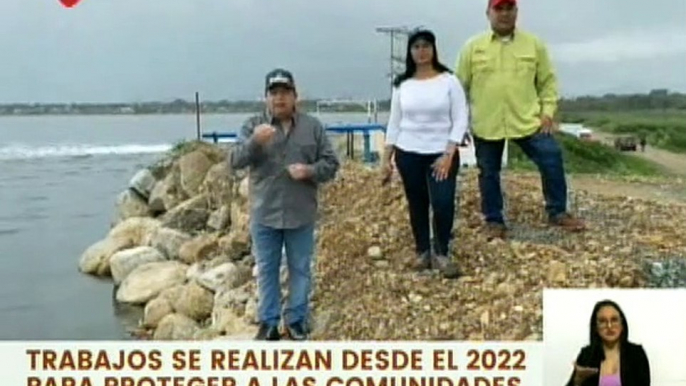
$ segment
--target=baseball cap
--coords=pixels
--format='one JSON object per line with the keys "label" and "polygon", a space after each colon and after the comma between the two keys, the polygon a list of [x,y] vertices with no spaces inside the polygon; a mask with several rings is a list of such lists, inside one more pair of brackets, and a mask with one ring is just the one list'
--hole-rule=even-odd
{"label": "baseball cap", "polygon": [[266,75],[266,82],[265,86],[266,90],[268,90],[276,86],[289,87],[287,88],[295,89],[295,85],[294,81],[293,76],[290,72],[284,69],[279,68],[271,71]]}
{"label": "baseball cap", "polygon": [[518,4],[516,0],[489,0],[489,7],[495,7],[500,5],[509,3],[514,5]]}
{"label": "baseball cap", "polygon": [[408,42],[410,45],[415,41],[418,39],[422,39],[427,41],[431,43],[435,43],[436,39],[434,34],[430,30],[421,28],[418,28],[413,31],[410,34],[408,38]]}

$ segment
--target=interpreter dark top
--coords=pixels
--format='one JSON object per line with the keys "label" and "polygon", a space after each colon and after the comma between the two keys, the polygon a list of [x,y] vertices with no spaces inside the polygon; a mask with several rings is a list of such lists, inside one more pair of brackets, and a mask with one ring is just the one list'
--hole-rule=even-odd
{"label": "interpreter dark top", "polygon": [[[645,350],[642,345],[626,341],[622,343],[620,349],[620,382],[622,386],[651,386],[651,373],[649,361]],[[582,348],[576,358],[576,363],[580,366],[600,369],[602,361],[602,348],[589,345]],[[587,378],[580,386],[597,386],[601,377],[597,373]],[[574,372],[572,372],[565,386],[575,386],[574,381]]]}
{"label": "interpreter dark top", "polygon": [[[291,229],[312,223],[316,220],[318,205],[318,186],[333,179],[340,166],[340,163],[323,126],[317,118],[304,113],[296,113],[293,118],[293,124],[287,135],[277,120],[266,112],[246,119],[237,137],[237,142],[231,154],[231,164],[234,169],[249,168],[249,190],[251,197],[251,219],[262,225],[278,229]],[[302,181],[293,180],[288,171],[288,166],[297,162],[314,166],[313,178]],[[276,126],[276,133],[266,145],[260,145],[253,140],[252,136],[255,128],[264,123]]]}

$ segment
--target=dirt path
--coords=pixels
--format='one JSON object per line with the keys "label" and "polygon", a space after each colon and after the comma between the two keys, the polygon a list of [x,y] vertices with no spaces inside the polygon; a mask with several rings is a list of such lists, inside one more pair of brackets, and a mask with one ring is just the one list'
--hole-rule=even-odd
{"label": "dirt path", "polygon": [[605,196],[624,197],[628,197],[654,201],[673,204],[686,204],[686,184],[680,181],[674,181],[669,183],[647,182],[634,182],[596,178],[591,176],[578,176],[572,175],[569,182],[572,190],[584,190],[593,193]]}
{"label": "dirt path", "polygon": [[[625,152],[625,154],[633,155],[653,162],[661,166],[670,173],[679,176],[686,177],[686,154],[682,154],[674,153],[647,145],[644,152],[639,151],[635,152]],[[612,147],[615,139],[616,135],[608,133],[596,131],[594,134],[602,143]]]}

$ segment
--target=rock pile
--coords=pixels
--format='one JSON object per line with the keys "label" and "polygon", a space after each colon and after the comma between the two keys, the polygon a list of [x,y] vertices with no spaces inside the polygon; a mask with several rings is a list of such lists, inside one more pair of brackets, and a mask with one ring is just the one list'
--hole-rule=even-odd
{"label": "rock pile", "polygon": [[326,325],[313,337],[317,339],[368,339],[391,340],[419,339],[480,340],[537,340],[542,338],[542,292],[543,288],[644,287],[673,287],[686,281],[686,271],[674,262],[686,260],[686,206],[662,204],[623,197],[610,198],[577,191],[571,193],[572,211],[588,220],[590,229],[586,233],[570,234],[548,227],[545,223],[539,175],[505,172],[502,185],[506,193],[506,213],[513,233],[510,241],[487,241],[481,231],[480,205],[476,171],[466,171],[462,174],[453,256],[465,275],[457,280],[442,279],[438,274],[420,275],[405,267],[404,261],[413,255],[413,241],[408,219],[406,204],[399,181],[382,189],[374,172],[349,164],[337,180],[325,190],[324,224],[321,228],[316,300],[318,309],[324,311]]}
{"label": "rock pile", "polygon": [[[572,210],[589,221],[589,232],[568,235],[545,224],[539,176],[508,172],[503,175],[508,220],[514,236],[509,241],[486,241],[480,230],[479,196],[475,170],[462,172],[453,256],[465,275],[458,280],[448,280],[435,273],[417,274],[404,265],[413,254],[413,241],[407,217],[406,203],[398,180],[382,188],[375,172],[357,164],[346,162],[336,180],[323,189],[313,299],[316,326],[313,339],[367,339],[536,340],[542,337],[542,289],[547,288],[570,288],[672,286],[686,282],[686,277],[661,279],[655,275],[686,275],[683,262],[686,255],[686,207],[625,198],[610,198],[577,191],[572,194]],[[233,176],[225,160],[228,151],[206,144],[195,144],[133,177],[129,188],[119,196],[116,222],[105,238],[89,247],[80,259],[81,272],[113,278],[118,302],[145,306],[141,327],[153,339],[237,339],[253,336],[257,301],[248,229],[247,186],[243,175]]]}
{"label": "rock pile", "polygon": [[117,199],[116,219],[105,237],[88,248],[81,256],[79,266],[81,272],[93,275],[111,277],[115,285],[117,302],[145,307],[137,336],[163,340],[174,339],[209,339],[223,336],[234,339],[253,336],[257,301],[252,276],[254,260],[250,254],[247,205],[247,180],[241,175],[233,174],[227,161],[228,150],[201,143],[191,143],[175,151],[156,165],[138,172]]}

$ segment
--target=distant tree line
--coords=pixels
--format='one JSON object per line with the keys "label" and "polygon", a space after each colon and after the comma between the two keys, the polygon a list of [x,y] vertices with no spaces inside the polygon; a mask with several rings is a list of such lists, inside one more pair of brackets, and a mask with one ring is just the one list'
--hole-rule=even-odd
{"label": "distant tree line", "polygon": [[[46,104],[34,103],[17,103],[0,105],[0,115],[96,115],[119,114],[189,114],[197,112],[195,102],[182,99],[177,99],[169,102],[158,101],[133,103],[50,103]],[[560,112],[582,112],[586,111],[611,112],[625,112],[640,110],[686,110],[686,94],[671,92],[665,89],[657,89],[644,94],[608,94],[601,96],[587,96],[572,98],[561,98],[560,103]],[[245,113],[257,111],[263,108],[263,102],[258,100],[250,101],[238,101],[220,100],[218,101],[204,101],[200,103],[201,112],[205,114],[222,113]],[[323,105],[321,111],[332,112],[365,112],[367,107],[353,102],[348,103],[344,102]],[[300,107],[307,111],[316,111],[318,100],[300,100]],[[390,100],[378,100],[378,111],[388,111],[390,106]]]}
{"label": "distant tree line", "polygon": [[666,89],[657,89],[645,94],[625,94],[621,95],[613,94],[608,94],[601,96],[587,96],[565,99],[560,99],[560,111],[572,112],[587,111],[628,112],[640,110],[686,110],[686,94],[675,92],[671,92]]}

